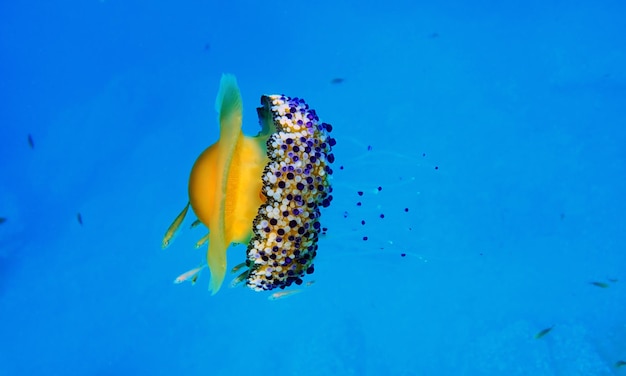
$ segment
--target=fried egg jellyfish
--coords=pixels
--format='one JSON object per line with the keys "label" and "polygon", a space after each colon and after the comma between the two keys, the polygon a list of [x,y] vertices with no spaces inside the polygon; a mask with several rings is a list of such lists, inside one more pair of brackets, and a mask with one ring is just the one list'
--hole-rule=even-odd
{"label": "fried egg jellyfish", "polygon": [[[243,106],[239,89],[234,75],[223,75],[215,107],[219,113],[220,139],[202,152],[192,167],[188,184],[189,204],[199,220],[209,229],[207,261],[211,274],[210,289],[214,295],[222,285],[227,269],[227,248],[234,243],[247,244],[245,270],[237,279],[256,291],[270,290],[302,283],[303,275],[313,273],[320,230],[320,207],[328,207],[332,200],[330,178],[333,172],[330,165],[335,160],[332,151],[335,141],[329,134],[332,129],[330,124],[320,122],[316,112],[301,99],[278,95],[262,95],[261,106],[257,109],[261,130],[256,136],[245,136],[241,130]],[[187,213],[186,208],[175,220],[162,242],[166,247]]]}

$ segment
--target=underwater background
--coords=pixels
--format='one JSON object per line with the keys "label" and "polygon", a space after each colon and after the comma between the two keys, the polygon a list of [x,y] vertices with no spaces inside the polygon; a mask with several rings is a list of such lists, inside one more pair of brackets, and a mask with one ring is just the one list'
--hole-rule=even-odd
{"label": "underwater background", "polygon": [[[626,375],[626,43],[626,6],[620,1],[415,2],[411,1],[221,2],[89,1],[2,1],[0,17],[0,376],[9,375],[379,375]],[[334,130],[333,204],[324,210],[315,273],[307,276],[299,294],[275,300],[244,287],[230,288],[231,274],[214,297],[207,290],[210,272],[202,271],[195,285],[171,283],[178,275],[204,262],[206,249],[193,247],[205,230],[189,228],[195,217],[190,212],[172,246],[161,250],[162,235],[187,201],[187,182],[194,159],[219,137],[215,103],[222,72],[236,74],[243,98],[245,134],[258,133],[257,107],[262,93],[303,97]],[[244,260],[246,247],[238,244],[228,251],[228,268]]]}

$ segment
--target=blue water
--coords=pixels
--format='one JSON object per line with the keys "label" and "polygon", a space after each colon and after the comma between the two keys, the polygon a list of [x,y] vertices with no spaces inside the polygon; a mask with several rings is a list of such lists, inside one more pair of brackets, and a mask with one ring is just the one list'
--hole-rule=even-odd
{"label": "blue water", "polygon": [[[6,219],[0,226],[0,375],[626,375],[615,363],[626,358],[626,76],[626,8],[621,1],[428,2],[376,1],[264,2],[255,1],[158,3],[114,0],[1,2],[0,16],[0,217]],[[215,297],[207,291],[209,272],[202,272],[196,285],[171,283],[175,277],[203,261],[204,251],[193,246],[205,231],[188,227],[195,217],[190,214],[172,246],[161,250],[162,235],[187,201],[187,179],[194,159],[219,136],[214,102],[222,72],[236,74],[244,99],[244,132],[254,134],[259,130],[255,109],[262,94],[282,93],[303,98],[335,129],[334,201],[320,219],[328,231],[320,240],[313,285],[294,296],[273,301],[246,288],[228,288],[232,275]],[[245,259],[244,245],[229,250],[229,267]],[[537,340],[535,334],[551,326],[553,330]]]}

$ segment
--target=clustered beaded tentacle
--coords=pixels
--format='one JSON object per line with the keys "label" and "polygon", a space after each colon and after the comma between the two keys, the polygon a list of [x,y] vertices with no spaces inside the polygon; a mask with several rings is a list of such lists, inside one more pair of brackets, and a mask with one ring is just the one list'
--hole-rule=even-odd
{"label": "clustered beaded tentacle", "polygon": [[332,200],[330,178],[332,171],[328,163],[333,163],[334,155],[330,152],[336,141],[328,134],[332,129],[330,124],[320,122],[315,110],[311,109],[302,99],[287,97],[283,95],[271,95],[260,98],[263,106],[259,111],[271,116],[277,131],[267,141],[267,154],[270,160],[263,172],[263,185],[262,192],[268,200],[260,207],[253,224],[253,235],[247,249],[247,265],[250,269],[246,281],[247,286],[257,291],[284,288],[294,283],[301,284],[303,275],[313,273],[318,237],[321,230],[320,219],[320,206],[327,207]]}

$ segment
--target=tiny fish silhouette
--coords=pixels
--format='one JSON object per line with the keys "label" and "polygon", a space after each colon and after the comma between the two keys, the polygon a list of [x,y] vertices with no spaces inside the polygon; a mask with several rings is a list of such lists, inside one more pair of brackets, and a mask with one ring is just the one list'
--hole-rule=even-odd
{"label": "tiny fish silhouette", "polygon": [[82,227],[83,223],[82,217],[81,213],[77,213],[77,218],[78,222]]}
{"label": "tiny fish silhouette", "polygon": [[546,328],[540,331],[534,336],[536,338],[534,339],[539,339],[543,337],[549,333],[553,328],[555,326],[551,326],[551,327]]}
{"label": "tiny fish silhouette", "polygon": [[619,368],[625,366],[626,366],[626,361],[622,360],[620,360],[615,363],[615,367]]}
{"label": "tiny fish silhouette", "polygon": [[190,206],[189,201],[183,210],[179,214],[175,219],[166,232],[162,241],[162,248],[165,249],[170,245],[175,235],[177,234],[178,230],[186,215],[189,207]]}
{"label": "tiny fish silhouette", "polygon": [[202,222],[198,219],[197,219],[190,225],[190,229],[192,229],[198,227],[201,223]]}
{"label": "tiny fish silhouette", "polygon": [[34,142],[33,138],[31,134],[28,134],[28,143],[30,148],[33,149],[34,149]]}
{"label": "tiny fish silhouette", "polygon": [[1,217],[0,218],[0,224],[2,224],[6,222],[7,220],[7,218]]}
{"label": "tiny fish silhouette", "polygon": [[196,249],[199,248],[208,241],[209,237],[209,233],[206,234],[206,235],[202,237],[199,241],[196,242],[195,247]]}
{"label": "tiny fish silhouette", "polygon": [[593,281],[589,283],[597,287],[604,288],[608,288],[609,286],[608,284],[604,282]]}
{"label": "tiny fish silhouette", "polygon": [[301,292],[303,290],[290,290],[288,291],[279,291],[272,294],[268,297],[268,300],[276,300],[286,298],[286,297],[294,295]]}
{"label": "tiny fish silhouette", "polygon": [[244,262],[237,265],[232,268],[231,273],[235,273],[241,269],[246,266],[246,263]]}
{"label": "tiny fish silhouette", "polygon": [[250,270],[246,270],[243,272],[234,279],[231,282],[230,286],[231,288],[237,286],[249,277]]}
{"label": "tiny fish silhouette", "polygon": [[204,264],[197,267],[183,273],[176,278],[173,283],[175,284],[179,284],[191,278],[193,283],[195,283],[193,277],[200,273],[200,271],[208,265]]}
{"label": "tiny fish silhouette", "polygon": [[331,84],[340,84],[344,82],[346,80],[342,78],[334,78],[331,80]]}

